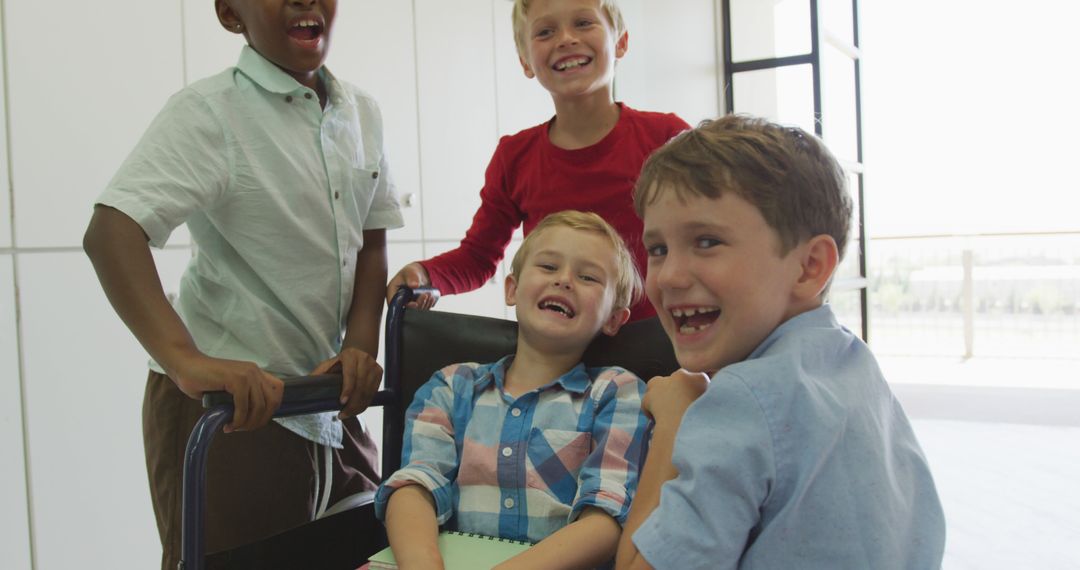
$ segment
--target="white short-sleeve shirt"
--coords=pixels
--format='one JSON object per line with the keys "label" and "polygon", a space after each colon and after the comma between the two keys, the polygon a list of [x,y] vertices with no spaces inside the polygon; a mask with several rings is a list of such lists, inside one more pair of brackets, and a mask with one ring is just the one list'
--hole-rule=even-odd
{"label": "white short-sleeve shirt", "polygon": [[[192,84],[171,98],[96,202],[122,211],[141,226],[153,247],[162,247],[175,227],[187,222],[196,251],[182,279],[176,308],[201,350],[210,356],[249,361],[276,375],[301,375],[339,351],[352,296],[358,251],[363,247],[363,230],[398,228],[403,222],[384,154],[381,114],[374,100],[356,88],[335,79],[325,68],[319,72],[329,92],[325,110],[316,95],[249,47],[244,47],[236,67]],[[330,413],[315,417],[282,421],[290,430],[322,444],[340,446],[341,428]]]}

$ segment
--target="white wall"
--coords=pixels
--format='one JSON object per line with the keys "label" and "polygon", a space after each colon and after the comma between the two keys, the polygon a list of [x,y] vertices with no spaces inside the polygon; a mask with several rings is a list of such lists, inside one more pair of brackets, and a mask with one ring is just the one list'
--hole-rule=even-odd
{"label": "white wall", "polygon": [[[242,39],[220,29],[208,0],[114,0],[100,4],[76,0],[0,0],[6,75],[0,77],[0,102],[8,105],[0,121],[0,303],[0,491],[0,546],[4,567],[45,569],[85,566],[142,569],[157,566],[159,550],[143,465],[140,412],[147,357],[107,304],[80,244],[92,203],[168,96],[188,83],[234,64]],[[548,93],[522,73],[513,44],[509,0],[350,0],[341,3],[329,67],[339,76],[374,94],[382,108],[393,175],[408,203],[405,227],[388,235],[391,272],[410,261],[455,248],[475,211],[486,165],[499,137],[542,122],[554,113]],[[677,0],[662,3],[624,0],[632,37],[630,54],[619,64],[618,97],[639,109],[675,111],[691,122],[719,112],[713,0]],[[502,301],[502,268],[489,285],[474,293],[443,298],[439,308],[501,317],[508,316]],[[190,253],[187,232],[177,231],[166,250],[154,254],[167,290],[174,290]],[[380,419],[377,411],[366,418],[374,428]]]}

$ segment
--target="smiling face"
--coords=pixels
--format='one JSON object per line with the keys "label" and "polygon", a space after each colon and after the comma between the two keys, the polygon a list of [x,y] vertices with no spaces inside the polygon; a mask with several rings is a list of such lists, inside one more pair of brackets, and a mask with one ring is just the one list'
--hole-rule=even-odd
{"label": "smiling face", "polygon": [[643,241],[649,256],[645,288],[673,345],[680,365],[691,371],[712,373],[730,364],[743,360],[779,325],[802,310],[795,289],[802,273],[801,258],[803,246],[798,246],[782,256],[779,234],[768,225],[758,209],[731,190],[716,200],[688,192],[679,193],[670,188],[661,191],[656,200],[645,207]]}
{"label": "smiling face", "polygon": [[332,28],[336,12],[337,0],[214,0],[220,23],[229,31],[243,34],[252,48],[304,85],[316,90],[318,81],[317,72],[322,66],[328,53]]}
{"label": "smiling face", "polygon": [[610,99],[616,59],[624,56],[628,43],[627,33],[616,38],[616,31],[605,15],[599,0],[533,0],[529,5],[522,31],[524,43],[520,59],[527,77],[536,79],[558,100],[599,93]]}
{"label": "smiling face", "polygon": [[627,308],[614,309],[617,270],[617,256],[614,246],[606,236],[598,232],[580,230],[562,226],[551,226],[532,236],[518,276],[507,276],[505,288],[506,304],[516,307],[520,340],[541,351],[565,353],[578,351],[580,355],[599,331],[613,336],[630,315]]}

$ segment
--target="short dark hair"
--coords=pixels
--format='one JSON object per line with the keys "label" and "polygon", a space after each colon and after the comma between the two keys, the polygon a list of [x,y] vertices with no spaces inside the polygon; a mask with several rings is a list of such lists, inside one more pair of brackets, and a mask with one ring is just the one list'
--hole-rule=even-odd
{"label": "short dark hair", "polygon": [[846,189],[846,178],[843,169],[821,140],[797,127],[786,127],[758,118],[742,115],[729,115],[717,119],[704,121],[695,128],[679,135],[655,152],[645,163],[634,192],[635,207],[639,215],[665,191],[673,190],[679,194],[689,193],[715,199],[730,191],[754,205],[766,221],[779,234],[783,256],[800,243],[816,235],[827,234],[835,240],[840,258],[844,255],[852,217],[852,200]]}

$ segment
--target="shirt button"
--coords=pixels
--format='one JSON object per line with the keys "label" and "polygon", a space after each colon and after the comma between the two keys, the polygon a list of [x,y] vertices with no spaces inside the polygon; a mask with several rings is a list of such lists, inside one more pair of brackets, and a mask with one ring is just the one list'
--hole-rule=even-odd
{"label": "shirt button", "polygon": [[502,455],[505,457],[509,457],[511,456],[513,452],[511,448],[512,447],[504,447],[502,450]]}
{"label": "shirt button", "polygon": [[338,191],[335,191],[334,196],[335,199],[339,199],[340,195]]}
{"label": "shirt button", "polygon": [[286,97],[285,99],[287,103],[291,103],[293,101],[293,97],[291,95]]}
{"label": "shirt button", "polygon": [[522,412],[519,408],[515,408],[511,410],[511,414],[515,417],[519,417],[522,413]]}
{"label": "shirt button", "polygon": [[342,262],[343,267],[347,266],[347,260],[343,260],[343,264]]}
{"label": "shirt button", "polygon": [[310,100],[313,97],[311,93],[305,93],[305,98]]}
{"label": "shirt button", "polygon": [[377,179],[379,175],[378,171],[374,171],[373,173],[372,171],[372,177],[373,179]]}
{"label": "shirt button", "polygon": [[513,508],[513,507],[515,503],[513,499],[511,498],[506,498],[503,503],[505,508],[509,509]]}

